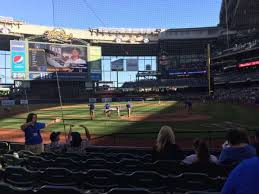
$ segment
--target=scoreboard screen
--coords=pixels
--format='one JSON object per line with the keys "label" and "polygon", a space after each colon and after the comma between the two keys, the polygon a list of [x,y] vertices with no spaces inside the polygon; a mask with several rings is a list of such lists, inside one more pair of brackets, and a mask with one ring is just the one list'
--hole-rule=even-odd
{"label": "scoreboard screen", "polygon": [[48,79],[55,78],[57,72],[63,78],[69,78],[73,77],[74,78],[87,80],[88,76],[87,53],[87,47],[75,45],[52,44],[40,43],[36,43],[28,42],[28,48],[29,78],[32,79],[38,78],[41,79]]}

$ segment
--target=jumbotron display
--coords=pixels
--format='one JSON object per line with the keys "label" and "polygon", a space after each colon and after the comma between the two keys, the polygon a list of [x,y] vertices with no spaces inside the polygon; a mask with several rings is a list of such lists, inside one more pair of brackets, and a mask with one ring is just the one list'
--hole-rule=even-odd
{"label": "jumbotron display", "polygon": [[29,78],[34,79],[40,77],[51,78],[56,74],[52,72],[62,72],[61,76],[66,77],[77,76],[78,78],[87,79],[88,70],[87,61],[87,48],[82,46],[68,45],[55,44],[35,43],[28,43],[29,59]]}
{"label": "jumbotron display", "polygon": [[38,79],[56,79],[57,74],[61,79],[84,80],[88,81],[92,79],[93,80],[101,80],[101,48],[81,45],[60,44],[50,43],[35,42],[17,41],[11,41],[12,65],[12,70],[13,78],[17,80],[18,79],[24,80],[25,79],[29,80]]}

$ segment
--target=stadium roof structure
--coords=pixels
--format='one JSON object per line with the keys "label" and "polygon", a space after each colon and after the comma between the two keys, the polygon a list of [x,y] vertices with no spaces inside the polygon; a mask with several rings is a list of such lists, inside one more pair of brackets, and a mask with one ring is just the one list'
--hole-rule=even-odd
{"label": "stadium roof structure", "polygon": [[240,30],[242,29],[247,30],[245,29],[252,30],[258,30],[259,24],[259,1],[257,0],[222,0],[222,2],[220,14],[220,26],[227,27],[230,29],[235,30]]}
{"label": "stadium roof structure", "polygon": [[[79,29],[63,28],[65,35],[71,34],[74,40],[77,40],[76,44],[88,44],[102,46],[102,52],[103,56],[157,56],[160,48],[160,42],[169,41],[168,45],[172,40],[176,47],[183,47],[183,49],[190,47],[200,47],[199,42],[208,42],[228,35],[237,34],[241,31],[252,32],[258,32],[259,26],[259,1],[251,0],[222,0],[222,5],[220,13],[220,20],[218,26],[201,28],[166,29],[153,29],[131,28],[101,28]],[[10,44],[10,40],[15,39],[28,39],[36,41],[44,41],[43,36],[47,31],[51,31],[56,28],[50,26],[34,25],[8,17],[0,17],[0,50],[9,50]]]}

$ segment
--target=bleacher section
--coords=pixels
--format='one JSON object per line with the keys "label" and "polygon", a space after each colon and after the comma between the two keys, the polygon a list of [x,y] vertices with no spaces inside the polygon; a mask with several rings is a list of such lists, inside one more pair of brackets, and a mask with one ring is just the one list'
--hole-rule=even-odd
{"label": "bleacher section", "polygon": [[[3,168],[0,172],[0,177],[1,181],[0,188],[1,193],[7,194],[34,193],[38,194],[45,193],[51,194],[66,193],[68,194],[93,193],[125,194],[130,193],[134,194],[159,193],[186,193],[190,191],[196,191],[197,194],[201,191],[206,193],[219,192],[223,185],[227,175],[235,165],[231,164],[223,165],[210,164],[206,165],[202,164],[189,165],[185,165],[178,161],[152,161],[151,148],[113,147],[88,147],[82,155],[74,153],[44,153],[40,155],[35,155],[27,151],[18,149],[18,144],[11,145],[13,143],[0,142],[0,149],[2,154],[1,159]],[[8,154],[13,146],[19,154],[19,158],[14,154]],[[190,154],[191,150],[185,150],[186,155]],[[220,153],[214,150],[213,154],[217,155]],[[19,148],[24,148],[21,144]]]}
{"label": "bleacher section", "polygon": [[207,87],[208,83],[207,79],[205,78],[177,78],[179,79],[163,80],[141,80],[138,82],[125,82],[122,87],[123,88],[138,88],[136,87],[143,88],[155,88],[153,89],[166,88],[172,87],[179,88],[184,88]]}
{"label": "bleacher section", "polygon": [[215,75],[215,76],[214,80],[215,84],[219,84],[234,83],[245,82],[249,80],[250,81],[258,81],[259,79],[259,70],[252,72],[232,72],[219,74]]}

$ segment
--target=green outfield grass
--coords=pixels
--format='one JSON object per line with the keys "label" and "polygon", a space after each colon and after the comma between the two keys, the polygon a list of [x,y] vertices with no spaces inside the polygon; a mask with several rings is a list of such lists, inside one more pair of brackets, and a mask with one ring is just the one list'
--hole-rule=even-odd
{"label": "green outfield grass", "polygon": [[[179,121],[173,122],[169,120],[161,122],[151,121],[131,121],[121,120],[114,111],[111,118],[106,118],[103,112],[104,103],[98,103],[96,106],[96,118],[93,122],[89,118],[89,112],[87,104],[70,104],[63,107],[64,116],[65,120],[65,124],[72,124],[77,125],[82,124],[87,126],[92,134],[102,135],[114,133],[134,133],[157,132],[162,125],[167,124],[175,127],[177,132],[183,132],[187,131],[189,133],[179,134],[179,136],[186,137],[193,137],[192,131],[205,132],[198,135],[200,136],[206,136],[208,130],[212,133],[215,131],[224,131],[228,128],[235,127],[241,127],[252,130],[259,128],[259,108],[227,104],[212,104],[194,103],[193,108],[193,115],[206,115],[210,117],[208,120],[200,121]],[[160,104],[157,102],[132,102],[133,106],[133,115],[144,115],[146,116],[156,114],[162,115],[163,114],[182,112],[184,111],[184,105],[181,103],[173,101],[169,102],[161,102]],[[38,114],[38,120],[42,122],[48,122],[57,117],[61,118],[61,108],[57,105],[30,105],[30,110]],[[25,120],[27,114],[25,106],[14,106],[11,111],[19,110],[23,110],[25,113],[15,114],[11,116],[2,115],[0,119],[0,128],[20,129],[18,128]],[[63,131],[64,130],[62,122],[49,127],[45,130]],[[116,106],[118,105],[125,106],[125,103],[117,103],[113,102],[111,106]],[[225,134],[219,132],[215,132],[214,136],[221,136]],[[126,111],[121,111],[121,115],[126,115]],[[143,137],[143,135],[133,135],[136,137]],[[80,127],[75,127],[76,130],[80,131]]]}

